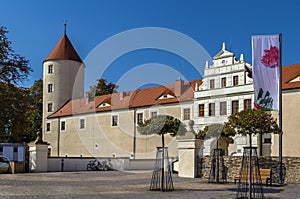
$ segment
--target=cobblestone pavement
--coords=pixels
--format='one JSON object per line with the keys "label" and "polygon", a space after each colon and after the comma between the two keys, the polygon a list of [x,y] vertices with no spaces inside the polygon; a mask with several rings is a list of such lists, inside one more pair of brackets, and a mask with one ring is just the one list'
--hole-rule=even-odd
{"label": "cobblestone pavement", "polygon": [[[180,198],[191,199],[197,198],[210,199],[235,198],[236,187],[233,183],[219,184],[212,184],[200,179],[179,178],[177,175],[173,175],[174,186],[175,190],[171,192],[149,191],[149,187],[152,174],[151,172],[138,172],[104,171],[92,171],[88,172],[76,172],[54,173],[37,173],[15,174],[0,174],[0,199],[27,199],[31,198],[56,199],[84,199],[103,198],[107,199],[124,198],[128,199],[137,198],[149,199],[156,198]],[[275,199],[284,198],[300,198],[300,184],[291,184],[279,187],[264,187],[265,197]]]}

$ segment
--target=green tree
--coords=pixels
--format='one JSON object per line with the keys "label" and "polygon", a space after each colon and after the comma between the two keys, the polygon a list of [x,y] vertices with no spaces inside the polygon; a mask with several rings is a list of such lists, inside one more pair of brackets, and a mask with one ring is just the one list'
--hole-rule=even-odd
{"label": "green tree", "polygon": [[118,91],[116,90],[119,86],[115,84],[114,84],[111,82],[109,83],[108,84],[106,79],[105,79],[102,78],[97,80],[97,84],[93,86],[90,86],[90,91],[88,92],[87,93],[90,100],[94,98],[94,96],[99,96],[109,94],[111,94]]}
{"label": "green tree", "polygon": [[26,130],[28,126],[29,122],[26,113],[28,110],[28,104],[30,100],[29,91],[28,89],[17,86],[25,80],[26,80],[31,70],[26,59],[20,55],[15,53],[6,35],[8,32],[6,28],[1,26],[0,29],[0,101],[1,99],[0,108],[0,142],[19,142],[24,141],[24,137],[26,137]]}
{"label": "green tree", "polygon": [[215,123],[217,124],[213,124],[206,126],[205,126],[203,130],[199,130],[196,137],[199,139],[208,139],[212,138],[227,137],[231,137],[235,135],[235,133],[231,132],[226,132],[223,130],[224,126],[223,124],[219,124]]}
{"label": "green tree", "polygon": [[16,54],[11,45],[11,43],[8,39],[6,35],[8,32],[6,28],[2,26],[0,28],[0,82],[5,82],[9,84],[16,84],[22,82],[22,81],[27,79],[28,76],[31,71],[31,69],[28,65],[28,60],[25,59],[25,58],[18,54]]}
{"label": "green tree", "polygon": [[26,142],[29,142],[35,140],[37,131],[41,131],[42,127],[42,117],[43,97],[43,82],[40,78],[39,80],[35,81],[32,87],[29,88],[30,101],[29,105],[28,110],[26,113],[27,117],[29,120],[29,125],[27,130],[28,134],[26,138]]}
{"label": "green tree", "polygon": [[29,94],[29,90],[25,88],[19,88],[12,84],[1,82],[0,85],[0,97],[1,101],[0,106],[0,142],[22,142],[27,135],[26,130],[29,124],[29,121],[26,114],[29,108],[28,104],[30,100]]}
{"label": "green tree", "polygon": [[161,163],[162,163],[161,167],[160,182],[160,188],[163,192],[164,190],[164,178],[165,174],[164,170],[165,164],[164,157],[164,151],[165,143],[164,136],[165,134],[169,134],[172,136],[181,135],[185,133],[186,129],[183,123],[178,119],[168,115],[158,115],[156,116],[144,121],[143,123],[138,124],[137,130],[143,135],[156,134],[161,135],[162,141],[162,149],[163,147],[162,154],[162,159]]}
{"label": "green tree", "polygon": [[216,138],[217,143],[216,141],[217,148],[219,148],[219,142],[225,144],[224,147],[221,147],[225,152],[226,153],[229,143],[233,140],[232,139],[231,137],[235,136],[235,133],[231,132],[226,132],[223,130],[225,125],[216,123],[206,126],[205,126],[203,130],[199,130],[197,134],[196,138],[204,140],[205,139]]}
{"label": "green tree", "polygon": [[142,123],[139,123],[137,128],[140,134],[145,135],[150,135],[154,134],[161,135],[162,139],[162,147],[165,147],[164,134],[169,134],[172,136],[181,135],[185,133],[186,131],[185,125],[178,119],[168,115],[158,115],[156,116],[146,120]]}
{"label": "green tree", "polygon": [[223,129],[225,134],[236,134],[234,133],[240,134],[244,136],[249,135],[250,142],[250,146],[252,146],[252,141],[251,137],[256,134],[273,133],[277,134],[282,132],[279,128],[277,124],[276,119],[273,118],[271,114],[260,110],[251,109],[247,109],[233,114],[228,118],[228,122],[225,122],[224,127]]}

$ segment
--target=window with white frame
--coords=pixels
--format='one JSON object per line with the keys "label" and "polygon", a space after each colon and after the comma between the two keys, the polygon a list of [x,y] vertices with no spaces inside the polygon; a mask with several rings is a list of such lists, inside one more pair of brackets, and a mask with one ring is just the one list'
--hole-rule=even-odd
{"label": "window with white frame", "polygon": [[48,122],[46,124],[46,132],[50,132],[51,130],[51,124],[52,123]]}
{"label": "window with white frame", "polygon": [[158,112],[156,111],[151,111],[150,114],[151,119],[152,118],[157,116],[158,114]]}
{"label": "window with white frame", "polygon": [[65,122],[64,120],[60,122],[60,129],[61,131],[65,131],[66,129],[66,120]]}
{"label": "window with white frame", "polygon": [[221,80],[221,86],[222,88],[226,87],[226,77],[223,77]]}
{"label": "window with white frame", "polygon": [[48,93],[52,93],[53,91],[53,83],[49,83],[47,86],[47,91]]}
{"label": "window with white frame", "polygon": [[54,103],[51,102],[47,103],[47,112],[53,112],[53,104]]}
{"label": "window with white frame", "polygon": [[210,81],[210,89],[214,89],[215,87],[215,81],[216,80],[212,79]]}
{"label": "window with white frame", "polygon": [[232,114],[240,112],[239,111],[239,101],[238,100],[234,100],[233,102],[232,100]]}
{"label": "window with white frame", "polygon": [[112,121],[111,119],[112,123],[112,126],[118,126],[118,115],[112,115]]}
{"label": "window with white frame", "polygon": [[139,124],[143,123],[143,113],[137,113],[137,124]]}
{"label": "window with white frame", "polygon": [[51,65],[48,65],[48,74],[53,74],[53,64],[49,64]]}
{"label": "window with white frame", "polygon": [[199,108],[198,115],[200,117],[204,117],[204,104],[199,104]]}
{"label": "window with white frame", "polygon": [[239,83],[238,78],[240,77],[236,76],[233,76],[233,86],[237,86]]}
{"label": "window with white frame", "polygon": [[190,108],[184,108],[183,111],[183,120],[190,120]]}
{"label": "window with white frame", "polygon": [[85,119],[83,118],[79,120],[79,128],[81,129],[85,129],[85,124],[86,126],[85,121]]}
{"label": "window with white frame", "polygon": [[224,102],[220,102],[220,115],[227,115],[227,102],[226,101]]}
{"label": "window with white frame", "polygon": [[249,109],[253,108],[252,107],[252,104],[251,99],[245,99],[244,102],[244,110]]}
{"label": "window with white frame", "polygon": [[209,116],[215,116],[215,103],[209,103]]}

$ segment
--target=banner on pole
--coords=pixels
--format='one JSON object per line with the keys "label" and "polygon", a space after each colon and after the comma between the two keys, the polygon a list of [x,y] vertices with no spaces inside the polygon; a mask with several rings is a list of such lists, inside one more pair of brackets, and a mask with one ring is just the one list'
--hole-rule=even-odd
{"label": "banner on pole", "polygon": [[269,110],[279,110],[279,91],[280,87],[279,83],[280,73],[280,46],[279,35],[256,35],[252,37],[252,71],[255,96],[254,106],[256,109]]}

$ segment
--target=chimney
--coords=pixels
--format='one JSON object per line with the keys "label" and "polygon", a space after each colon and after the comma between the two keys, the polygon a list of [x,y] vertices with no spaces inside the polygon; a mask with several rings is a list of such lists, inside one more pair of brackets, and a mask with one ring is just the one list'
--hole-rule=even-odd
{"label": "chimney", "polygon": [[180,77],[177,81],[176,79],[175,86],[175,96],[177,97],[181,96],[183,91],[184,82]]}
{"label": "chimney", "polygon": [[85,96],[86,94],[86,104],[90,103],[89,102],[93,101],[95,96],[94,97],[94,93],[92,93],[86,92]]}
{"label": "chimney", "polygon": [[88,104],[89,100],[89,93],[87,92],[85,92],[85,104]]}
{"label": "chimney", "polygon": [[124,92],[120,92],[119,94],[120,96],[120,100],[123,100],[124,98]]}

